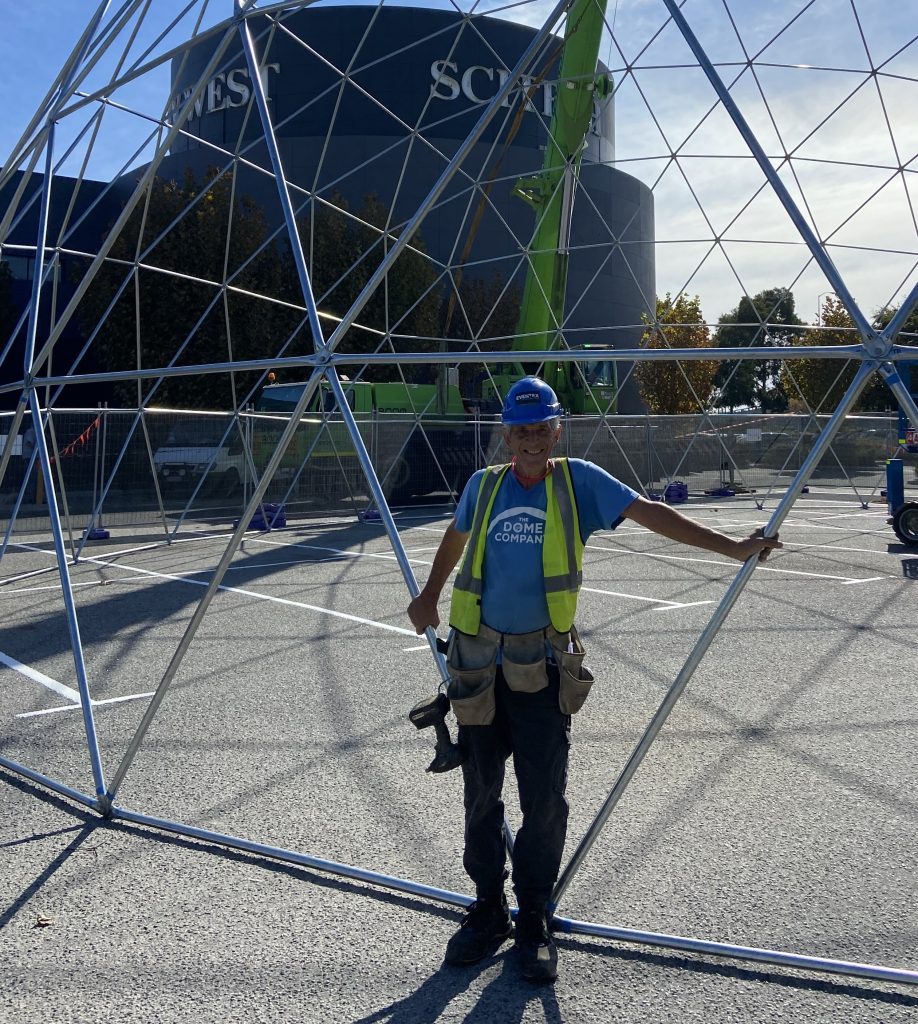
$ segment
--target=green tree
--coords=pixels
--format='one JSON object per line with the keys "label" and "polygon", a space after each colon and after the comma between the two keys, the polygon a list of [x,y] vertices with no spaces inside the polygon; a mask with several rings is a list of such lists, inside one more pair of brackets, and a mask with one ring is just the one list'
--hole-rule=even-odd
{"label": "green tree", "polygon": [[[838,360],[816,359],[787,360],[782,366],[781,373],[784,389],[795,408],[802,403],[795,400],[801,396],[806,407],[815,412],[831,413],[854,377],[857,368],[854,362],[847,364]],[[806,346],[851,345],[860,342],[860,337],[846,308],[835,296],[825,297],[820,317],[820,329],[805,333],[797,343]]]}
{"label": "green tree", "polygon": [[[896,339],[900,343],[918,347],[918,305],[912,309]],[[891,305],[881,309],[874,315],[873,324],[878,329],[885,329],[899,310],[899,306]]]}
{"label": "green tree", "polygon": [[[459,286],[459,301],[455,302],[451,325],[445,332],[447,337],[476,338],[479,346],[483,351],[510,349],[519,320],[522,291],[514,282],[509,284],[499,271],[491,278],[464,277]],[[479,399],[478,391],[483,378],[483,367],[479,364],[461,364],[460,369],[460,385],[463,394],[473,401]],[[501,373],[507,367],[493,367],[492,372]]]}
{"label": "green tree", "polygon": [[[309,254],[310,272],[326,339],[364,287],[381,262],[397,233],[388,227],[389,209],[374,193],[365,196],[359,209],[352,216],[347,200],[336,192],[327,204],[320,205],[315,216],[304,218],[298,226],[305,251]],[[375,351],[434,351],[438,348],[441,291],[437,286],[438,274],[431,260],[426,256],[422,239],[417,234],[401,254],[359,315],[355,324],[346,332],[337,351],[364,354]],[[398,367],[376,365],[361,374],[367,380],[398,380]],[[431,367],[404,367],[405,379],[416,380],[431,377]]]}
{"label": "green tree", "polygon": [[[648,361],[638,363],[635,372],[641,396],[652,414],[681,414],[698,412],[708,401],[712,393],[718,363],[713,360],[699,360],[678,364],[674,361]],[[698,296],[692,297],[681,295],[674,301],[669,293],[663,298],[656,299],[656,318],[642,336],[642,346],[649,348],[709,348],[711,343],[710,333],[704,321]]]}
{"label": "green tree", "polygon": [[452,332],[463,337],[470,331],[472,337],[477,337],[483,349],[505,349],[509,347],[518,325],[522,290],[514,283],[508,285],[503,275],[499,271],[492,277],[487,279],[466,277],[459,288],[463,313],[456,312],[452,321]]}
{"label": "green tree", "polygon": [[[107,261],[91,285],[79,311],[81,329],[88,335],[102,319],[96,343],[101,364],[111,370],[166,366],[182,350],[175,362],[185,365],[271,357],[296,330],[296,345],[287,351],[299,353],[311,351],[309,328],[298,329],[304,315],[290,304],[302,304],[287,254],[272,244],[255,255],[269,234],[262,210],[249,198],[233,200],[232,179],[226,174],[205,187],[196,181],[190,169],[182,183],[155,179],[146,203],[140,203],[116,240]],[[234,406],[234,397],[229,373],[212,373],[166,379],[154,394],[154,404],[196,408],[224,409]],[[235,402],[241,401],[257,381],[258,373],[235,374]],[[105,312],[137,256],[153,245],[138,265],[136,275],[109,312]],[[115,385],[120,399],[131,405],[138,400],[138,384],[127,381]],[[225,277],[232,282],[221,298],[219,284]],[[139,391],[145,395],[152,385],[143,382]]]}
{"label": "green tree", "polygon": [[[787,288],[764,289],[753,297],[743,296],[735,309],[720,317],[713,344],[720,347],[780,346],[797,343],[801,332],[794,330],[804,323],[796,316],[794,294]],[[778,412],[787,408],[787,397],[784,391],[779,361],[764,359],[760,361],[725,362],[720,365],[716,381],[719,392],[718,404],[733,409],[742,406],[759,406],[763,411]]]}
{"label": "green tree", "polygon": [[[897,401],[884,382],[874,379],[862,395],[862,406],[865,411],[885,411],[897,408]],[[896,339],[897,343],[915,347],[918,356],[918,305],[910,313]],[[911,367],[904,367],[899,363],[900,373],[913,394],[918,393],[918,358]],[[896,304],[881,309],[874,315],[873,324],[878,329],[885,329],[899,310]]]}
{"label": "green tree", "polygon": [[[838,360],[789,360],[783,371],[787,393],[791,398],[798,393],[797,388],[811,409],[829,414],[834,409],[854,378],[859,362],[855,360],[845,363]],[[850,345],[859,343],[861,339],[854,322],[847,309],[837,297],[830,295],[824,299],[816,331],[809,332],[796,343],[804,345]],[[885,412],[897,408],[896,400],[883,380],[876,374],[866,385],[855,407],[859,412]],[[903,344],[918,342],[918,311],[913,311],[907,319],[899,336]],[[899,309],[895,305],[878,310],[872,321],[874,328],[884,329]],[[918,381],[913,380],[912,387],[918,386]],[[801,409],[805,407],[804,402],[799,402]]]}

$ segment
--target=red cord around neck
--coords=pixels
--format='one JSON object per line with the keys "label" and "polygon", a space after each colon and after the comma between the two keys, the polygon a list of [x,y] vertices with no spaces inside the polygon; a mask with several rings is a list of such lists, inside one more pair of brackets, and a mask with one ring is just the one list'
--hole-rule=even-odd
{"label": "red cord around neck", "polygon": [[545,478],[552,470],[552,462],[549,460],[544,471],[539,476],[528,476],[520,472],[517,466],[515,457],[511,464],[514,475],[521,484],[526,487],[531,487]]}

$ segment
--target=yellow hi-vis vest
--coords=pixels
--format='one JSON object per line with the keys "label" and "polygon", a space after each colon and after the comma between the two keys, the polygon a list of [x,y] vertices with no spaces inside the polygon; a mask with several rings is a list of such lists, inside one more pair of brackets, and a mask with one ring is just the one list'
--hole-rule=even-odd
{"label": "yellow hi-vis vest", "polygon": [[[547,508],[542,547],[543,572],[548,609],[552,626],[559,632],[568,632],[573,624],[582,576],[583,543],[580,535],[579,520],[573,485],[567,458],[553,459],[553,472],[546,477]],[[481,622],[482,570],[485,551],[487,528],[498,489],[510,465],[490,467],[483,476],[477,498],[469,541],[463,562],[453,588],[449,624],[463,634],[477,635]]]}

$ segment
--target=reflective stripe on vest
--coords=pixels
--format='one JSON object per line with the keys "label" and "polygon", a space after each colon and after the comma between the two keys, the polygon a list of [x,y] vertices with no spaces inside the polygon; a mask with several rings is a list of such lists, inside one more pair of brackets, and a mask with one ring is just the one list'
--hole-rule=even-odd
{"label": "reflective stripe on vest", "polygon": [[470,537],[463,562],[453,587],[450,612],[450,626],[469,635],[477,635],[481,621],[482,570],[488,522],[498,488],[510,466],[506,465],[488,468],[482,479],[477,497]]}
{"label": "reflective stripe on vest", "polygon": [[[553,461],[553,472],[546,477],[547,508],[542,547],[543,570],[547,602],[551,623],[558,632],[568,632],[573,624],[582,576],[583,544],[580,535],[578,514],[574,490],[567,459],[558,458]],[[469,635],[477,635],[481,622],[482,575],[488,523],[499,486],[510,466],[491,467],[483,477],[477,498],[468,547],[453,588],[450,615],[450,626]]]}

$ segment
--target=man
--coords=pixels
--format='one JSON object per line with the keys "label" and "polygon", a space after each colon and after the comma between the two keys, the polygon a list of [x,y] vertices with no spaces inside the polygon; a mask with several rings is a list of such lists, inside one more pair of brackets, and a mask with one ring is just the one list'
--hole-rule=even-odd
{"label": "man", "polygon": [[582,667],[583,651],[573,620],[581,577],[583,544],[596,529],[613,529],[625,518],[666,537],[743,561],[782,546],[776,538],[733,538],[692,521],[667,505],[648,501],[591,462],[550,458],[560,436],[560,405],[553,389],[537,377],[526,377],[509,388],[503,408],[504,439],[512,455],[511,465],[479,471],[471,478],[435,556],[427,583],[407,611],[418,633],[439,625],[438,601],[443,588],[472,538],[453,588],[450,616],[450,698],[459,723],[459,743],[463,753],[465,836],[464,867],[476,886],[476,900],[446,947],[446,963],[471,964],[493,954],[511,934],[511,920],[503,888],[506,875],[501,794],[507,757],[513,756],[523,818],[513,849],[513,885],[519,907],[514,938],[523,977],[534,982],[553,982],[557,976],[557,951],[549,930],[549,900],[559,872],[566,833],[568,806],[565,796],[571,716],[584,701],[593,677]]}

